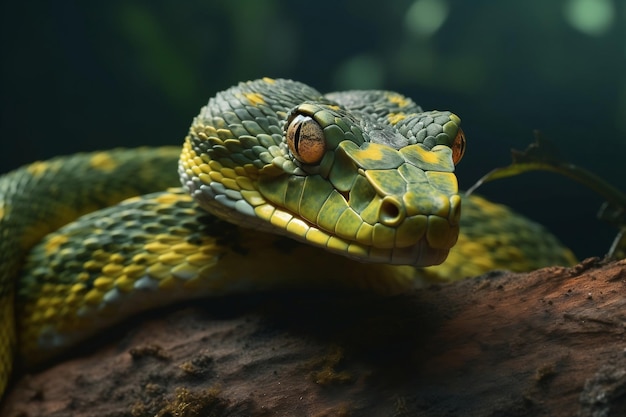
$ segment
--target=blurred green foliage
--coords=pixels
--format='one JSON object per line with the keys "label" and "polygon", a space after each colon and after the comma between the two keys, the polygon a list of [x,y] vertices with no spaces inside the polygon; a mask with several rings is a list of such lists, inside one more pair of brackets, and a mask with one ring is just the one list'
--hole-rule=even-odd
{"label": "blurred green foliage", "polygon": [[[449,109],[461,116],[468,139],[468,152],[458,171],[461,184],[466,187],[486,172],[507,162],[510,147],[523,148],[531,139],[533,129],[539,129],[556,142],[568,159],[625,188],[624,159],[626,152],[626,2],[615,0],[529,0],[522,2],[483,0],[401,0],[390,2],[346,0],[303,2],[280,0],[155,1],[121,0],[94,2],[33,0],[29,2],[1,2],[0,27],[2,41],[0,136],[0,173],[33,160],[82,150],[181,143],[191,119],[212,94],[239,81],[265,76],[294,78],[313,85],[321,91],[351,88],[382,88],[400,91],[428,108]],[[544,173],[481,188],[489,197],[509,204],[548,225],[581,256],[600,255],[610,242],[612,231],[593,219],[600,201],[581,187]]]}

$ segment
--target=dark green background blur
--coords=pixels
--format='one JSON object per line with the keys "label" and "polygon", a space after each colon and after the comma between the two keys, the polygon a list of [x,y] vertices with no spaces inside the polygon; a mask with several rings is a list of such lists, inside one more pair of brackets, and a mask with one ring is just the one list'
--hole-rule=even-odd
{"label": "dark green background blur", "polygon": [[[406,93],[427,109],[452,110],[462,118],[469,149],[457,170],[462,188],[466,188],[491,169],[509,164],[509,148],[523,149],[533,139],[532,130],[539,129],[556,143],[565,158],[592,170],[626,190],[626,2],[617,0],[526,0],[522,2],[483,0],[316,1],[312,2],[241,0],[205,1],[133,1],[111,0],[105,2],[53,1],[1,2],[2,58],[0,132],[0,173],[33,160],[80,151],[126,146],[180,144],[192,118],[212,94],[239,81],[265,76],[295,78],[324,91],[354,88],[384,88]],[[506,204],[547,225],[581,257],[604,254],[614,235],[614,230],[594,218],[601,201],[589,190],[551,173],[534,173],[485,185],[479,192]]]}

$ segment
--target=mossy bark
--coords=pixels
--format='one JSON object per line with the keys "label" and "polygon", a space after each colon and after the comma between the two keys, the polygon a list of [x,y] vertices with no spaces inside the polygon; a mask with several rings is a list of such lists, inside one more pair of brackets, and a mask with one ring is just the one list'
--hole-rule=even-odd
{"label": "mossy bark", "polygon": [[19,379],[4,404],[2,415],[55,416],[195,416],[208,415],[415,416],[487,415],[526,416],[626,416],[626,261],[605,263],[593,258],[572,268],[548,268],[525,274],[493,274],[445,286],[438,286],[395,297],[383,298],[369,295],[314,293],[288,293],[214,299],[146,315],[117,330],[113,342],[86,346],[82,355]]}

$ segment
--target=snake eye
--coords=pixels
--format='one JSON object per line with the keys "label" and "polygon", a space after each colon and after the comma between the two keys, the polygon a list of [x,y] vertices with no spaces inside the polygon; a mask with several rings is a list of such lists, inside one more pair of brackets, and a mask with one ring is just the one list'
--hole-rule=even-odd
{"label": "snake eye", "polygon": [[455,165],[461,160],[465,152],[466,140],[463,132],[460,128],[451,146],[452,150],[452,158]]}
{"label": "snake eye", "polygon": [[286,137],[289,148],[294,157],[299,161],[306,164],[313,164],[321,160],[326,150],[326,143],[324,133],[320,125],[309,116],[297,115],[292,119],[287,128]]}

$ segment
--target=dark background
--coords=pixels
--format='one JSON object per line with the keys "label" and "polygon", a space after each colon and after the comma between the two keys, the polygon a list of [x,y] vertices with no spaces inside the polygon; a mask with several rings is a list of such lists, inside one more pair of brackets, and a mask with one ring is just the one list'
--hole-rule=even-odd
{"label": "dark background", "polygon": [[[111,0],[104,2],[53,1],[2,2],[0,13],[2,52],[0,103],[0,173],[31,161],[74,152],[124,146],[180,144],[190,122],[209,97],[239,81],[267,76],[298,79],[324,91],[354,88],[386,88],[406,94],[428,109],[452,110],[462,118],[469,148],[457,171],[461,185],[466,188],[491,169],[510,164],[509,148],[524,149],[533,139],[532,130],[539,129],[556,144],[563,157],[607,179],[622,190],[626,189],[626,21],[625,1],[583,0],[504,2],[488,0],[407,0],[372,2],[362,0],[298,2],[276,0],[170,1],[133,1]],[[605,253],[616,231],[594,218],[602,199],[576,183],[549,173],[534,173],[485,185],[480,192],[547,225],[582,258]]]}

